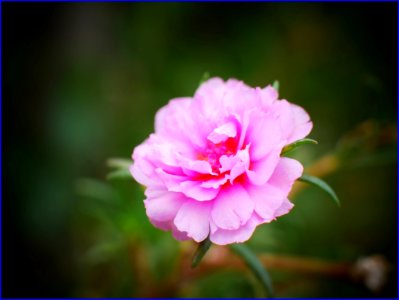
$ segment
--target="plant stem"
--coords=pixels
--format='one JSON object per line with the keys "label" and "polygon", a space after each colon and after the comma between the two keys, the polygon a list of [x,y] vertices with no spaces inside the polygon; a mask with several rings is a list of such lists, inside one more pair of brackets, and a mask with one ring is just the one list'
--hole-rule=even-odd
{"label": "plant stem", "polygon": [[209,249],[212,244],[212,243],[209,238],[206,239],[200,243],[199,244],[197,249],[193,257],[191,267],[194,268],[199,264],[206,253]]}
{"label": "plant stem", "polygon": [[254,274],[260,281],[265,291],[266,295],[270,298],[274,297],[273,289],[270,277],[268,273],[264,267],[263,267],[262,263],[255,254],[250,248],[243,244],[233,244],[229,246],[235,253],[241,257]]}

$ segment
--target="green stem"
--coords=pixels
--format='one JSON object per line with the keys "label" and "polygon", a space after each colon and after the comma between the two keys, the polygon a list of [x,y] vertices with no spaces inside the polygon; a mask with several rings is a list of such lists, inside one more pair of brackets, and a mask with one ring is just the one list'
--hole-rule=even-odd
{"label": "green stem", "polygon": [[266,293],[267,297],[272,298],[274,297],[273,289],[270,277],[268,273],[258,258],[255,254],[250,248],[243,244],[231,244],[230,247],[234,253],[240,256],[258,279],[261,283]]}
{"label": "green stem", "polygon": [[199,244],[197,249],[193,256],[192,263],[191,267],[193,268],[197,267],[206,253],[209,249],[212,244],[212,243],[209,238],[206,239],[200,243]]}

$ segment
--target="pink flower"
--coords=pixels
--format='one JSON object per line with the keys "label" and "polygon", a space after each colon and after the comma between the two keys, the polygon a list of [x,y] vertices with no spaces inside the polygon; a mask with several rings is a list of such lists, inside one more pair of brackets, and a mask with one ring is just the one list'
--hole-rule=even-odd
{"label": "pink flower", "polygon": [[160,229],[172,231],[173,236],[179,240],[192,239],[199,243],[209,236],[213,243],[221,245],[232,243],[243,242],[249,239],[258,225],[269,222],[289,212],[293,206],[287,197],[295,180],[302,175],[303,167],[299,162],[293,159],[280,156],[283,147],[308,135],[312,128],[312,123],[304,109],[285,100],[278,100],[278,92],[270,85],[264,88],[252,88],[232,78],[226,82],[219,78],[213,78],[200,85],[193,98],[178,98],[172,100],[157,112],[155,122],[155,133],[151,134],[148,139],[134,149],[133,156],[134,162],[130,169],[133,176],[137,181],[146,187],[144,202],[147,214],[152,224]]}

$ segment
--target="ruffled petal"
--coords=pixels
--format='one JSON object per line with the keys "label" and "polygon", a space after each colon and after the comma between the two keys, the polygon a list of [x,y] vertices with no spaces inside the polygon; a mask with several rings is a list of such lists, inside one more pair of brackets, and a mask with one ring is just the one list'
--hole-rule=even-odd
{"label": "ruffled petal", "polygon": [[181,150],[189,153],[193,151],[196,147],[201,148],[205,145],[203,138],[197,129],[198,125],[195,118],[196,114],[195,110],[192,105],[194,99],[190,98],[177,98],[169,101],[168,105],[164,106],[156,113],[155,120],[155,133],[175,142]]}
{"label": "ruffled petal", "polygon": [[170,190],[178,192],[182,192],[184,194],[188,197],[199,201],[207,201],[215,199],[219,192],[219,189],[211,188],[206,188],[202,186],[201,187],[202,183],[201,181],[187,181],[180,183],[179,186],[176,186],[170,189]]}
{"label": "ruffled petal", "polygon": [[247,190],[255,204],[255,212],[262,218],[269,221],[274,220],[276,211],[281,206],[287,195],[280,190],[266,183],[265,185],[261,186],[250,186],[246,187]]}
{"label": "ruffled petal", "polygon": [[288,141],[290,143],[303,138],[305,137],[311,132],[313,125],[307,112],[301,107],[297,105],[291,103],[291,108],[295,125],[292,133]]}
{"label": "ruffled petal", "polygon": [[245,138],[245,144],[251,144],[251,150],[250,152],[251,160],[256,161],[260,160],[273,150],[277,148],[281,148],[280,151],[285,144],[285,140],[282,144],[282,136],[280,127],[276,121],[270,116],[261,111],[253,111],[250,116],[250,119]]}
{"label": "ruffled petal", "polygon": [[221,156],[219,161],[221,166],[218,170],[222,173],[230,171],[229,178],[232,185],[235,179],[242,174],[249,168],[250,162],[250,158],[249,151],[250,145],[247,145],[245,149],[239,151],[234,155],[225,155]]}
{"label": "ruffled petal", "polygon": [[197,242],[203,241],[209,234],[209,220],[212,203],[206,202],[202,202],[190,201],[183,204],[183,205],[178,212],[174,220],[174,223],[177,229],[182,232],[186,232],[188,237],[192,238]]}
{"label": "ruffled petal", "polygon": [[276,210],[275,214],[275,218],[276,218],[283,215],[288,213],[294,206],[294,204],[287,199],[284,199],[284,200],[280,207]]}
{"label": "ruffled petal", "polygon": [[212,219],[216,226],[223,229],[238,229],[242,225],[246,223],[252,214],[254,207],[254,203],[247,192],[242,186],[237,184],[224,189],[220,193],[216,199],[215,199],[213,208],[211,213]]}
{"label": "ruffled petal", "polygon": [[291,189],[294,182],[302,175],[303,171],[303,166],[297,160],[290,158],[285,157],[281,157],[268,183],[281,190],[287,195]]}
{"label": "ruffled petal", "polygon": [[183,241],[190,240],[190,238],[187,234],[186,232],[179,231],[176,226],[172,223],[172,235],[175,239],[179,241]]}
{"label": "ruffled petal", "polygon": [[242,243],[248,240],[252,235],[257,226],[260,222],[256,216],[252,216],[246,224],[237,229],[233,230],[217,229],[213,232],[211,232],[210,239],[214,244],[221,245],[225,245],[233,243]]}
{"label": "ruffled petal", "polygon": [[278,91],[270,85],[269,85],[262,89],[258,88],[256,88],[260,96],[262,105],[262,108],[265,110],[276,101],[278,100]]}
{"label": "ruffled petal", "polygon": [[178,155],[178,160],[184,174],[188,176],[195,176],[199,173],[200,174],[214,174],[212,170],[212,168],[209,162],[204,160],[194,160]]}
{"label": "ruffled petal", "polygon": [[287,140],[287,143],[291,143],[299,139],[303,138],[307,136],[311,130],[313,126],[309,116],[306,111],[302,108],[285,100],[278,100],[280,101],[275,101],[269,110],[271,114],[275,117],[280,126],[282,133],[283,138]]}
{"label": "ruffled petal", "polygon": [[174,219],[177,213],[180,208],[185,202],[188,199],[182,195],[183,194],[166,191],[162,193],[164,194],[160,194],[155,198],[146,199],[144,202],[146,210],[147,215],[152,219],[159,221],[169,221]]}
{"label": "ruffled petal", "polygon": [[225,174],[224,176],[220,177],[218,177],[206,180],[201,183],[201,187],[208,188],[212,188],[217,189],[223,185],[228,181],[230,177],[229,174]]}
{"label": "ruffled petal", "polygon": [[255,162],[251,162],[250,170],[246,171],[248,177],[251,183],[260,186],[265,184],[273,173],[276,166],[280,159],[280,154],[281,150],[273,150],[265,157],[260,160]]}
{"label": "ruffled petal", "polygon": [[162,180],[168,191],[173,192],[179,192],[190,198],[200,201],[206,201],[211,200],[215,198],[219,192],[219,189],[211,188],[207,188],[202,186],[203,181],[199,180],[191,180],[187,176],[183,176],[166,173],[166,172],[159,168],[155,170],[158,175]]}
{"label": "ruffled petal", "polygon": [[236,126],[234,122],[230,121],[216,128],[208,135],[207,139],[214,143],[214,144],[218,144],[225,141],[229,138],[235,138],[237,134],[237,130]]}

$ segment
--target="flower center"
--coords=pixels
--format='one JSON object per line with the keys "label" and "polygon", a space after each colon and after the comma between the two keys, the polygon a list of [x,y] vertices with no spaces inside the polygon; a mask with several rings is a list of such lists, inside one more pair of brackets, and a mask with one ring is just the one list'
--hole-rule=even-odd
{"label": "flower center", "polygon": [[198,154],[198,159],[208,161],[212,168],[213,172],[220,173],[219,169],[221,165],[219,160],[222,155],[231,155],[236,153],[237,149],[237,142],[236,138],[229,138],[221,143],[215,144],[210,141],[207,142],[207,145],[203,152]]}

